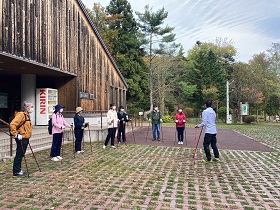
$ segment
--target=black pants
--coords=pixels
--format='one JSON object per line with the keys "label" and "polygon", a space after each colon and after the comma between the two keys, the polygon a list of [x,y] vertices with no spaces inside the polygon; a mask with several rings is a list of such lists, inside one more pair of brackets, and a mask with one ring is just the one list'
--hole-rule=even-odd
{"label": "black pants", "polygon": [[105,143],[104,145],[107,146],[110,139],[111,139],[111,145],[114,146],[114,141],[116,132],[116,128],[108,128],[108,134],[106,138]]}
{"label": "black pants", "polygon": [[13,169],[13,173],[15,174],[20,172],[21,171],[21,167],[22,159],[23,158],[26,151],[27,147],[29,143],[29,139],[24,138],[21,140],[17,140],[16,138],[16,146],[17,144],[15,159],[14,157]]}
{"label": "black pants", "polygon": [[176,128],[177,130],[178,138],[178,142],[181,142],[179,141],[183,142],[184,138],[184,129],[186,128],[182,127],[178,127]]}
{"label": "black pants", "polygon": [[215,158],[219,158],[219,152],[217,147],[216,144],[217,143],[216,134],[213,134],[205,133],[203,145],[207,160],[210,161],[211,159],[211,155],[209,147],[211,143],[211,147],[212,147]]}
{"label": "black pants", "polygon": [[81,151],[81,147],[83,138],[83,130],[79,131],[74,131],[75,135],[75,140],[76,138],[75,145],[75,151],[78,152],[76,151]]}
{"label": "black pants", "polygon": [[125,142],[126,142],[125,129],[125,124],[120,124],[118,130],[118,135],[117,136],[118,142],[121,142],[121,138],[122,138],[122,141]]}
{"label": "black pants", "polygon": [[55,157],[60,156],[61,148],[62,143],[63,133],[55,133],[54,135],[53,133],[53,138],[51,150],[50,155],[50,157]]}

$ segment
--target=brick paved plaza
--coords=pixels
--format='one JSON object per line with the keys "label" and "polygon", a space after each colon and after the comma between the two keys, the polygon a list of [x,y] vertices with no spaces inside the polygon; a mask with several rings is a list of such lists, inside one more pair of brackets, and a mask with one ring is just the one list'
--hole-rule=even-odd
{"label": "brick paved plaza", "polygon": [[[196,160],[193,159],[193,149],[195,132],[193,128],[187,128],[187,145],[174,145],[175,131],[174,127],[163,127],[163,142],[151,142],[151,130],[146,141],[148,128],[146,127],[133,132],[127,135],[128,144],[120,146],[115,150],[109,148],[102,150],[102,142],[96,142],[92,144],[92,152],[89,142],[84,145],[86,152],[82,155],[73,156],[71,143],[64,147],[64,159],[62,163],[49,161],[49,151],[43,151],[35,154],[43,172],[39,172],[32,155],[27,155],[30,178],[18,178],[12,177],[12,162],[0,163],[0,209],[7,209],[124,209],[232,209],[280,209],[280,176],[279,151],[265,145],[234,131],[226,129],[219,129],[218,142],[221,155],[221,161],[207,164],[203,163],[204,153],[201,146],[203,134],[200,140]],[[196,134],[198,139],[199,129]]]}

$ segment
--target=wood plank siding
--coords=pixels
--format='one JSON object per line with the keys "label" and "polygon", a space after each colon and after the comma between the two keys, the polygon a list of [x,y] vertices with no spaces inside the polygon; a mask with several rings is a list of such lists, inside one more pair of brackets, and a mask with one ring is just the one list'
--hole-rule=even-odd
{"label": "wood plank siding", "polygon": [[[99,110],[107,110],[111,102],[115,102],[119,105],[125,105],[126,92],[128,87],[124,79],[94,25],[90,20],[85,8],[80,0],[0,0],[0,53],[5,54],[24,61],[31,61],[36,64],[41,65],[49,69],[50,74],[47,76],[40,75],[40,68],[36,73],[38,87],[55,88],[59,90],[59,103],[65,105],[67,111],[73,111],[78,106],[82,106],[86,111]],[[80,92],[94,94],[94,99],[80,99]],[[52,76],[53,69],[58,69],[66,75],[62,77]],[[24,70],[19,70],[18,74],[24,74]],[[36,65],[34,65],[34,69],[36,70]],[[51,87],[47,86],[51,83]]]}

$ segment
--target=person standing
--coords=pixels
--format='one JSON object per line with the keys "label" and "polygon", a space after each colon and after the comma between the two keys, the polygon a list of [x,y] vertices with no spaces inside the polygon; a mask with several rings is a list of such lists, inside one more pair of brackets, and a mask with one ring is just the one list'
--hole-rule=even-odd
{"label": "person standing", "polygon": [[124,144],[125,143],[126,143],[125,129],[126,123],[127,122],[129,121],[128,116],[125,112],[123,106],[121,106],[120,105],[119,110],[117,114],[119,122],[118,127],[118,133],[117,135],[118,143],[121,144],[121,138]]}
{"label": "person standing", "polygon": [[184,145],[183,144],[184,138],[184,134],[186,119],[186,115],[183,113],[182,108],[179,108],[178,111],[175,116],[174,121],[176,123],[176,127],[178,139],[178,144]]}
{"label": "person standing", "polygon": [[107,146],[110,139],[111,139],[111,147],[114,149],[116,149],[115,145],[114,147],[114,143],[116,132],[116,131],[118,124],[118,118],[116,110],[116,106],[113,102],[111,105],[110,103],[110,108],[107,113],[108,132],[108,134],[106,138],[105,142],[103,146],[103,148],[104,150]]}
{"label": "person standing", "polygon": [[206,154],[206,158],[205,162],[212,162],[210,150],[210,148],[209,150],[210,143],[213,150],[214,156],[216,158],[212,159],[215,161],[219,161],[219,153],[218,149],[216,145],[217,141],[216,136],[217,132],[216,125],[215,120],[216,122],[216,114],[214,110],[212,108],[212,102],[211,100],[207,100],[204,105],[205,110],[202,113],[202,122],[194,127],[196,128],[205,127],[205,133],[204,140],[203,144],[205,153]]}
{"label": "person standing", "polygon": [[155,104],[153,107],[154,107],[154,110],[151,112],[149,120],[150,121],[152,122],[153,139],[153,141],[157,140],[160,141],[160,124],[162,121],[162,115],[159,109],[158,110],[158,105]]}
{"label": "person standing", "polygon": [[53,138],[52,145],[50,153],[51,160],[54,161],[61,161],[63,158],[60,156],[61,150],[62,141],[65,128],[66,127],[71,127],[65,120],[62,114],[64,106],[58,104],[55,106],[55,110],[53,114],[52,115],[52,130]]}
{"label": "person standing", "polygon": [[88,123],[85,123],[85,120],[83,116],[82,115],[83,111],[82,107],[77,107],[76,109],[76,113],[74,117],[74,125],[75,143],[75,151],[77,154],[85,152],[81,149],[81,147],[83,138],[84,130],[88,125]]}
{"label": "person standing", "polygon": [[25,101],[22,106],[20,112],[17,112],[13,120],[11,121],[10,126],[10,132],[11,134],[15,139],[17,147],[16,148],[16,154],[14,159],[13,168],[13,175],[16,176],[23,177],[27,175],[27,173],[21,170],[22,157],[23,158],[24,157],[27,147],[29,143],[29,140],[32,134],[32,126],[30,118],[30,113],[34,112],[33,111],[33,104],[28,101]]}

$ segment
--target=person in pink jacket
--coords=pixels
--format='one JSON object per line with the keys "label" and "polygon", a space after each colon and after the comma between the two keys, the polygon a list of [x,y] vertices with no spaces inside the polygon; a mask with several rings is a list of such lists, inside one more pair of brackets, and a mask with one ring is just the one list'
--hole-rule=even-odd
{"label": "person in pink jacket", "polygon": [[55,106],[55,110],[53,114],[52,115],[52,132],[53,138],[51,150],[50,155],[52,161],[60,161],[63,159],[60,155],[61,148],[63,135],[66,126],[67,127],[71,127],[65,120],[62,114],[64,106],[58,104]]}
{"label": "person in pink jacket", "polygon": [[178,144],[179,144],[183,145],[184,135],[185,126],[186,120],[186,115],[182,112],[182,108],[179,108],[178,111],[175,116],[174,121],[176,123],[176,127],[178,139]]}

